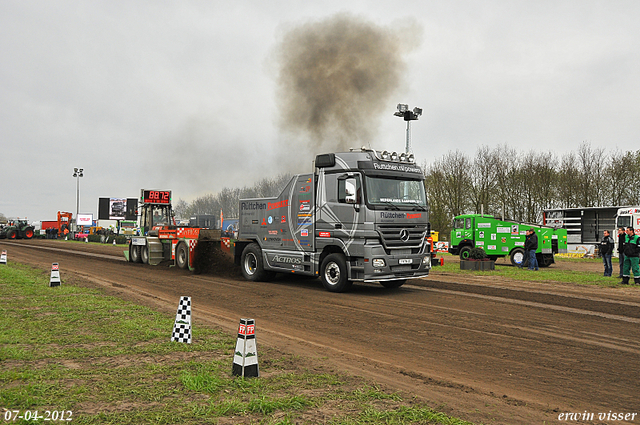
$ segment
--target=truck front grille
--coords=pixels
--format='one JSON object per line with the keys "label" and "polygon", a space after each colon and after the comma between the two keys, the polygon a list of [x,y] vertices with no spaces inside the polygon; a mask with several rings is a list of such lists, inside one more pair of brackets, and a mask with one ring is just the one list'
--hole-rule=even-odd
{"label": "truck front grille", "polygon": [[407,248],[417,248],[421,246],[424,240],[427,229],[427,227],[418,225],[379,224],[377,226],[377,230],[380,235],[384,247],[388,249]]}

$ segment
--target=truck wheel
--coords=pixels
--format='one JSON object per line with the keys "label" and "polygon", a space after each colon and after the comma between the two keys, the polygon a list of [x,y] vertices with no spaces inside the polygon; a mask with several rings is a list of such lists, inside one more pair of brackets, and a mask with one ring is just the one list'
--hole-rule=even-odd
{"label": "truck wheel", "polygon": [[15,229],[9,229],[6,235],[7,239],[11,239],[15,240],[17,238],[17,234]]}
{"label": "truck wheel", "polygon": [[140,258],[142,263],[147,264],[149,263],[149,250],[148,245],[145,245],[140,247]]}
{"label": "truck wheel", "polygon": [[352,283],[348,280],[346,262],[344,255],[340,254],[329,254],[323,261],[320,269],[322,282],[325,289],[331,292],[345,292],[351,287]]}
{"label": "truck wheel", "polygon": [[177,266],[181,269],[185,269],[188,268],[189,258],[189,251],[185,243],[179,243],[176,249],[175,257]]}
{"label": "truck wheel", "polygon": [[554,263],[554,259],[553,254],[535,254],[538,256],[537,260],[538,258],[539,267],[548,267],[552,264]]}
{"label": "truck wheel", "polygon": [[471,249],[469,246],[465,246],[461,248],[459,254],[461,260],[466,260],[470,257],[469,256]]}
{"label": "truck wheel", "polygon": [[130,261],[134,263],[141,263],[140,248],[140,246],[134,245],[130,245],[129,252]]}
{"label": "truck wheel", "polygon": [[27,239],[32,239],[34,235],[34,229],[30,227],[25,229],[24,236]]}
{"label": "truck wheel", "polygon": [[523,265],[525,258],[525,254],[524,250],[520,248],[516,248],[511,252],[510,257],[511,264],[514,266],[519,266]]}
{"label": "truck wheel", "polygon": [[397,280],[393,281],[384,281],[380,282],[383,287],[391,289],[400,287],[406,283],[406,280]]}
{"label": "truck wheel", "polygon": [[250,281],[264,281],[274,274],[264,270],[264,267],[261,249],[256,243],[251,243],[243,250],[241,258],[241,270],[244,278]]}

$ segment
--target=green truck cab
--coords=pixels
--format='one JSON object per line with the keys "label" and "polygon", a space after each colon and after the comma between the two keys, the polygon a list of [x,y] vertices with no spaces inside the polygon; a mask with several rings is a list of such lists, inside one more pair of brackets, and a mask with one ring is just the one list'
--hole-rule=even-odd
{"label": "green truck cab", "polygon": [[538,263],[542,268],[554,263],[554,253],[567,253],[567,234],[566,229],[557,229],[553,227],[501,220],[490,215],[466,214],[454,217],[451,233],[449,251],[452,255],[460,255],[461,260],[468,258],[471,248],[481,247],[492,260],[502,257],[509,257],[513,265],[524,265],[526,258],[524,248],[527,230],[533,227],[538,237],[538,248],[536,252]]}

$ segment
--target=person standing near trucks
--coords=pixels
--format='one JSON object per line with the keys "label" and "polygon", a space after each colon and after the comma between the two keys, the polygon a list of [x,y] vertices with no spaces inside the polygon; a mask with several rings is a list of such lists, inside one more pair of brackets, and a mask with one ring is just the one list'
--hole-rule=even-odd
{"label": "person standing near trucks", "polygon": [[533,270],[538,271],[539,269],[537,260],[536,253],[538,246],[538,238],[534,228],[532,227],[527,231],[527,235],[525,243],[525,250],[528,254],[529,260],[528,270]]}
{"label": "person standing near trucks", "polygon": [[603,230],[603,237],[600,243],[600,253],[602,257],[604,266],[604,277],[612,276],[612,257],[614,242],[610,235],[610,232],[607,230]]}
{"label": "person standing near trucks", "polygon": [[618,244],[619,266],[619,278],[623,278],[623,274],[624,252],[624,244],[626,235],[624,227],[619,227],[618,230]]}
{"label": "person standing near trucks", "polygon": [[640,268],[639,264],[640,250],[640,237],[634,233],[633,227],[627,227],[626,232],[624,248],[624,259],[623,276],[621,284],[629,284],[630,275],[630,271],[633,271],[634,279],[634,283],[640,285]]}

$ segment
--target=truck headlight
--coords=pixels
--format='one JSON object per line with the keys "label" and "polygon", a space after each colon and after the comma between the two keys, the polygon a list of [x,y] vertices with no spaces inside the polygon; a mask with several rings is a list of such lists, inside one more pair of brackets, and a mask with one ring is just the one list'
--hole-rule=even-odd
{"label": "truck headlight", "polygon": [[430,265],[431,261],[431,256],[429,255],[425,255],[427,256],[424,256],[422,261],[423,265]]}
{"label": "truck headlight", "polygon": [[374,268],[378,268],[385,267],[385,263],[384,259],[373,259],[373,260],[372,264]]}

